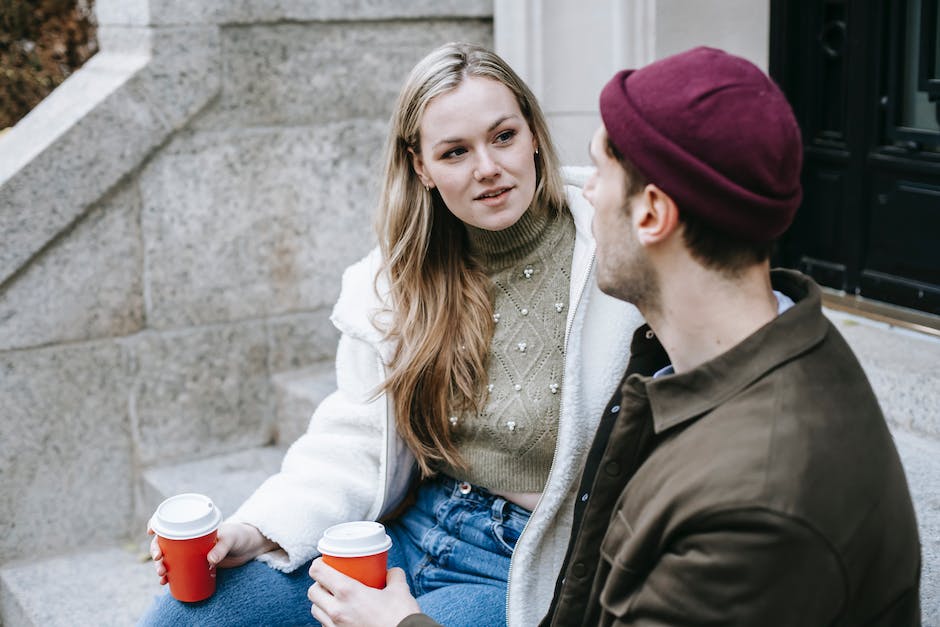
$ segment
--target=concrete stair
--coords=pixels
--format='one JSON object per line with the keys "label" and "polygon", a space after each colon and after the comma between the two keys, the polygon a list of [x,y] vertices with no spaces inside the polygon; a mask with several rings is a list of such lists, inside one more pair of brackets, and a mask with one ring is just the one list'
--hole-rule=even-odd
{"label": "concrete stair", "polygon": [[325,361],[307,368],[275,374],[272,378],[276,391],[277,432],[275,438],[278,443],[286,447],[306,431],[311,416],[314,410],[325,397],[336,389],[335,366],[333,361]]}
{"label": "concrete stair", "polygon": [[940,442],[894,427],[893,434],[904,466],[916,512],[922,548],[921,598],[923,627],[940,627]]}
{"label": "concrete stair", "polygon": [[56,627],[92,626],[97,627],[125,627],[133,625],[161,590],[144,544],[132,544],[94,549],[36,562],[6,563],[0,573],[0,613],[2,624],[11,627],[29,626]]}
{"label": "concrete stair", "polygon": [[146,521],[156,506],[165,498],[181,492],[197,492],[209,495],[225,515],[231,514],[266,478],[278,470],[287,446],[303,432],[316,405],[336,387],[333,363],[329,362],[300,370],[280,373],[272,378],[277,394],[275,441],[272,445],[170,465],[144,469],[141,480],[138,517],[141,533],[133,539],[116,541],[113,546],[89,547],[49,559],[5,563],[0,570],[0,626],[14,627],[132,626],[155,597],[164,591],[157,581],[149,555],[149,537],[145,532]]}
{"label": "concrete stair", "polygon": [[[924,627],[940,627],[940,370],[940,339],[909,332],[840,312],[826,311],[858,355],[884,407],[908,477],[917,512],[923,549],[922,602]],[[42,561],[6,563],[0,571],[0,624],[9,627],[34,627],[131,625],[162,589],[157,582],[147,552],[149,541],[141,525],[141,536],[107,547],[94,547]],[[147,469],[143,474],[141,493],[142,522],[162,499],[179,492],[196,491],[210,495],[227,515],[270,474],[276,471],[286,446],[302,432],[315,406],[335,387],[332,364],[322,364],[303,370],[279,374],[273,378],[278,390],[277,441],[272,445],[175,465]]]}
{"label": "concrete stair", "polygon": [[225,517],[231,514],[266,478],[279,470],[285,449],[279,446],[266,446],[174,465],[151,468],[144,472],[142,490],[142,508],[148,514],[167,497],[184,492],[196,492],[210,496]]}

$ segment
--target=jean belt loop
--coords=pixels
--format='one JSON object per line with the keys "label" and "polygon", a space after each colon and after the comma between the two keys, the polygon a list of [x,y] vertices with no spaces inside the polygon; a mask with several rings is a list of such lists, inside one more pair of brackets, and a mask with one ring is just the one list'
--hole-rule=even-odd
{"label": "jean belt loop", "polygon": [[508,502],[501,497],[494,497],[491,509],[491,516],[494,521],[503,522],[505,517],[506,509]]}

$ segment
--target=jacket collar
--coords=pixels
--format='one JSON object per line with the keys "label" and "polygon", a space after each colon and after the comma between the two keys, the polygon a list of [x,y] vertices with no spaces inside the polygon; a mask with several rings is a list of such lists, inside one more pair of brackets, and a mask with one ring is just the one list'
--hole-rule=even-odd
{"label": "jacket collar", "polygon": [[818,287],[801,273],[787,270],[775,270],[771,272],[772,286],[793,299],[796,304],[734,347],[713,359],[688,372],[656,378],[641,376],[631,377],[626,387],[634,393],[647,396],[652,410],[654,430],[657,434],[704,414],[736,395],[775,368],[810,350],[821,342],[831,326],[821,312],[821,294]]}

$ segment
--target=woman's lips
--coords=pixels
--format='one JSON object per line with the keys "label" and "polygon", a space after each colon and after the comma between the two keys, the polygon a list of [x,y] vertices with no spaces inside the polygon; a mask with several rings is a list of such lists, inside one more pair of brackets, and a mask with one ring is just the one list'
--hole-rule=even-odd
{"label": "woman's lips", "polygon": [[493,206],[501,204],[506,200],[509,194],[514,189],[513,186],[496,190],[487,191],[474,199],[489,206]]}

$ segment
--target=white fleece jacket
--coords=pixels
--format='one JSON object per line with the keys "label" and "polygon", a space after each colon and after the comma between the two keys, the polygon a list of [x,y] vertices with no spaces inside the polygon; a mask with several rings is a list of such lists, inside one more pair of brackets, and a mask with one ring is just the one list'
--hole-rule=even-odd
{"label": "white fleece jacket", "polygon": [[[377,519],[395,508],[407,492],[414,468],[414,458],[396,433],[390,401],[385,394],[372,396],[386,375],[385,367],[393,348],[371,322],[380,309],[388,286],[380,279],[376,290],[374,280],[381,263],[378,249],[344,271],[341,294],[330,318],[341,333],[336,356],[337,390],[317,406],[306,433],[289,448],[279,473],[266,480],[229,520],[251,523],[282,548],[257,558],[275,568],[289,573],[317,555],[316,544],[326,526],[350,520]],[[583,199],[580,188],[588,172],[583,169],[565,169],[567,198],[577,228],[572,264],[564,373],[556,452],[543,494],[516,546],[510,567],[507,618],[509,627],[536,625],[548,608],[569,538],[577,481],[601,413],[627,365],[631,332],[643,322],[635,307],[601,294],[594,279],[594,241],[591,235],[592,206]]]}

